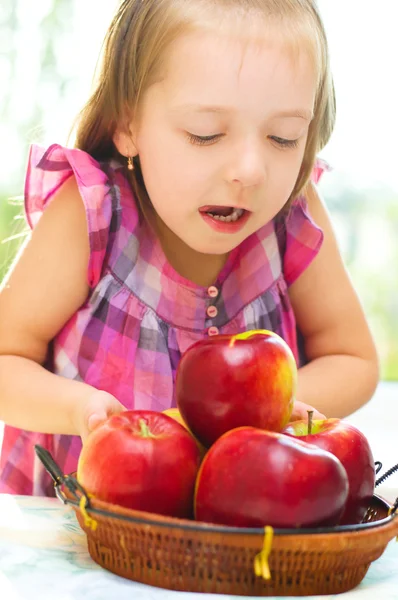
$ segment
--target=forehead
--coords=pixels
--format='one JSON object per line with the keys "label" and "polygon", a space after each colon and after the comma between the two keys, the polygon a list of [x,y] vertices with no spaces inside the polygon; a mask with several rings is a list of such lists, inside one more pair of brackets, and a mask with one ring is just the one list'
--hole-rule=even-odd
{"label": "forehead", "polygon": [[233,28],[229,30],[225,28],[216,36],[212,30],[204,29],[193,31],[179,37],[171,47],[164,68],[162,80],[158,83],[167,101],[177,107],[186,103],[222,105],[234,105],[248,109],[258,110],[275,103],[280,111],[288,110],[291,103],[312,111],[317,87],[318,71],[311,52],[305,43],[298,46],[279,31],[265,32],[257,25],[252,34],[243,36]]}

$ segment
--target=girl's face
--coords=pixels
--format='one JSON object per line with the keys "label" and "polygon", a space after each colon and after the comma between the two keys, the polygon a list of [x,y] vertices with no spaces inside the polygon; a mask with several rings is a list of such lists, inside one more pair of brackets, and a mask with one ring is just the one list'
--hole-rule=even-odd
{"label": "girl's face", "polygon": [[316,71],[306,51],[294,55],[280,39],[247,41],[236,36],[202,31],[188,34],[175,42],[167,61],[164,78],[150,87],[144,96],[135,142],[147,191],[157,215],[157,226],[162,230],[170,230],[192,249],[205,254],[226,254],[274,217],[289,199],[300,170],[313,109],[316,89]]}

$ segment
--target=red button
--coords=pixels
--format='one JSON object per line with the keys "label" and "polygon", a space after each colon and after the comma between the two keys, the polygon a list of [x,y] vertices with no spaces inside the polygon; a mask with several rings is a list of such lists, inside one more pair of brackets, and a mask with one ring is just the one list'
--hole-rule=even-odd
{"label": "red button", "polygon": [[219,331],[217,327],[210,327],[208,330],[208,335],[210,336],[214,336],[219,334]]}
{"label": "red button", "polygon": [[208,289],[208,293],[209,297],[210,297],[214,298],[218,296],[218,289],[214,286],[210,286]]}
{"label": "red button", "polygon": [[212,318],[216,317],[218,313],[218,309],[214,306],[209,306],[207,309],[207,315],[211,318]]}

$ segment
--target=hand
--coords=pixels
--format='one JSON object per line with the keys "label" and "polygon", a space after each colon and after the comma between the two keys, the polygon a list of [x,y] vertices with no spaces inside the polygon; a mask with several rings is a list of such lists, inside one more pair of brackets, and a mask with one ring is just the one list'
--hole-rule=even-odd
{"label": "hand", "polygon": [[326,419],[326,416],[318,411],[313,407],[309,405],[299,401],[295,401],[292,414],[290,418],[290,422],[303,419],[306,420],[308,419],[308,411],[313,411],[313,420],[322,420]]}
{"label": "hand", "polygon": [[84,400],[79,406],[76,416],[76,427],[84,445],[87,438],[92,431],[114,414],[119,414],[127,409],[113,396],[107,392],[99,390],[95,390],[84,403]]}

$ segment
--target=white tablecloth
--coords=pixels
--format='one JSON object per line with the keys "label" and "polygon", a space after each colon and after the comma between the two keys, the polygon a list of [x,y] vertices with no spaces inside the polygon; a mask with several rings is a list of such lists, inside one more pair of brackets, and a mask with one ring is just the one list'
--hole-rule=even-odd
{"label": "white tablecloth", "polygon": [[[164,600],[216,600],[218,595],[174,592],[125,580],[103,569],[92,561],[87,551],[86,538],[79,526],[72,509],[61,504],[59,500],[53,499],[2,495],[0,501],[0,600],[112,600],[151,600],[158,597]],[[398,545],[393,539],[380,559],[372,564],[365,578],[357,588],[343,595],[345,600],[398,600]],[[312,598],[331,598],[331,595]],[[238,598],[230,596],[228,600]]]}

